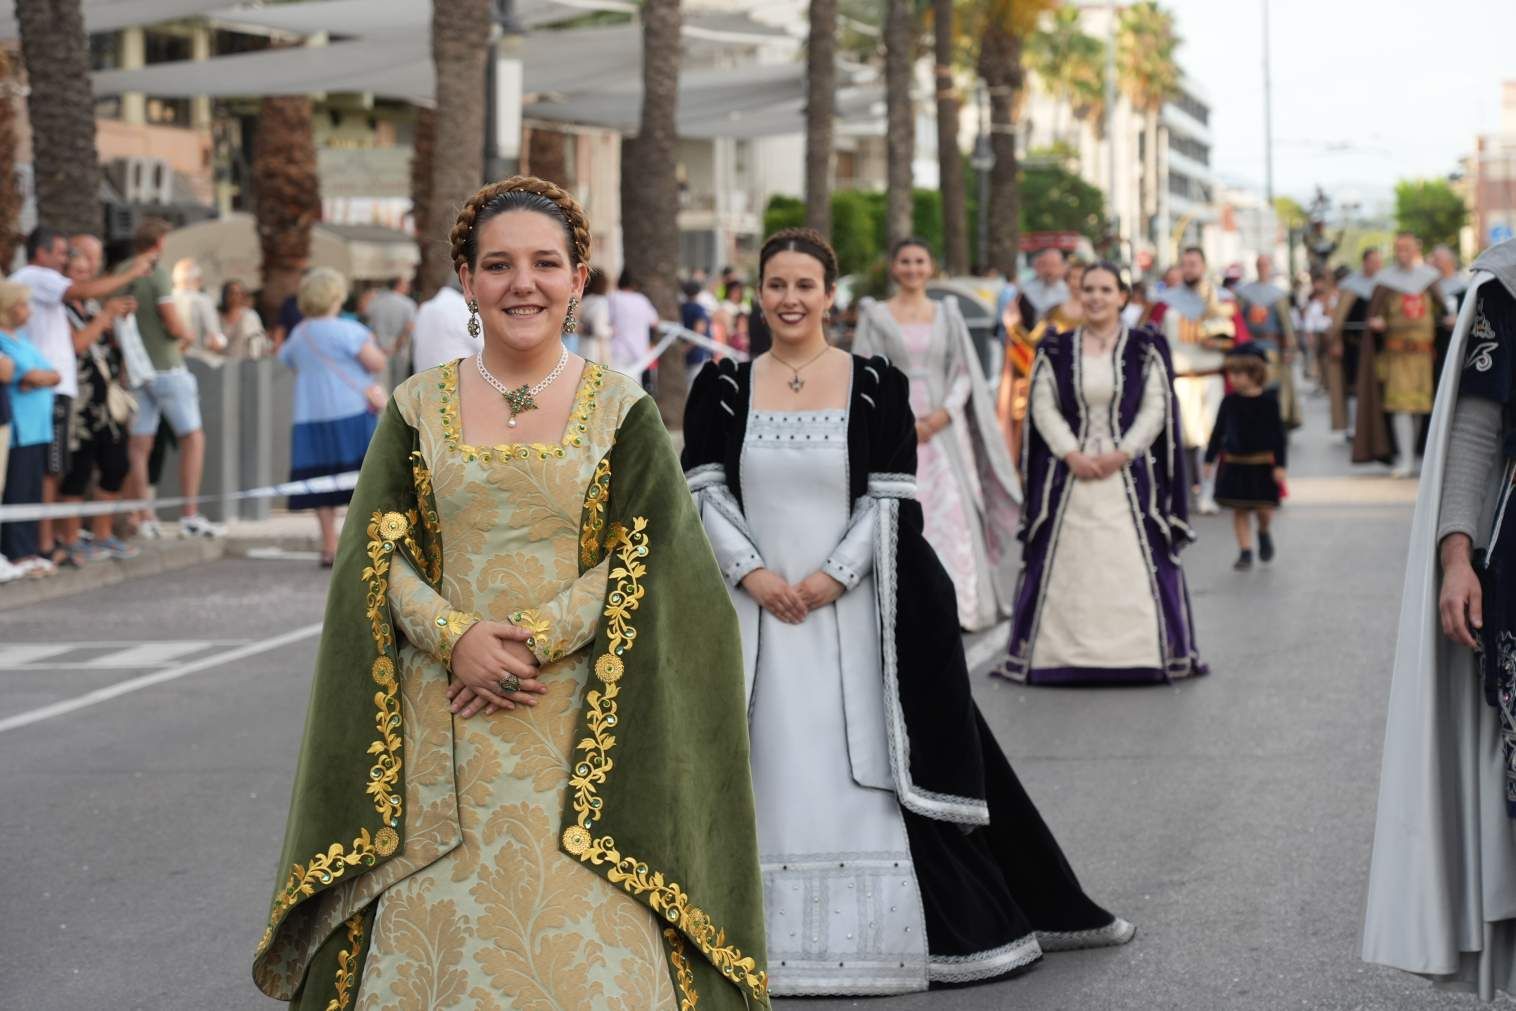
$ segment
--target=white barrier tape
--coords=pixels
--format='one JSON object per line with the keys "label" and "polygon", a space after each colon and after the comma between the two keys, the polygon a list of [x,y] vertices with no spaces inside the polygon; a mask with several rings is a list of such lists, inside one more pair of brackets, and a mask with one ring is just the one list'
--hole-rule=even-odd
{"label": "white barrier tape", "polygon": [[626,370],[627,375],[638,377],[657,361],[672,343],[677,340],[698,346],[715,353],[731,357],[740,362],[745,362],[750,358],[747,353],[731,347],[689,330],[677,324],[662,321],[658,328],[663,338],[640,359]]}
{"label": "white barrier tape", "polygon": [[[185,504],[191,500],[187,496],[163,499],[102,501],[83,503],[64,503],[0,506],[0,523],[19,522],[66,517],[89,517],[156,508],[168,508]],[[339,475],[318,477],[230,493],[199,496],[197,500],[203,502],[287,497],[292,495],[329,493],[352,490],[356,485],[360,472],[350,471]]]}

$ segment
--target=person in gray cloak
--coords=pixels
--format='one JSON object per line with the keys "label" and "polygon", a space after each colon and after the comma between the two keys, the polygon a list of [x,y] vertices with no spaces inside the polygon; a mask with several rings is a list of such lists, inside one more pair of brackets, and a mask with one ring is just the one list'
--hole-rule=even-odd
{"label": "person in gray cloak", "polygon": [[1363,959],[1423,975],[1446,987],[1475,989],[1488,1001],[1497,989],[1516,993],[1516,695],[1516,511],[1507,509],[1516,475],[1516,240],[1487,250],[1473,265],[1474,276],[1456,322],[1431,419],[1413,525],[1391,687],[1362,952]]}
{"label": "person in gray cloak", "polygon": [[1015,575],[1014,541],[1022,490],[997,422],[995,407],[961,312],[952,298],[934,302],[925,291],[934,269],[931,251],[920,239],[906,239],[896,244],[889,267],[897,292],[888,302],[862,301],[852,351],[863,358],[880,354],[905,372],[910,380],[910,402],[916,419],[918,471],[926,537],[951,577],[956,590],[960,625],[971,632],[991,627],[1010,617]]}

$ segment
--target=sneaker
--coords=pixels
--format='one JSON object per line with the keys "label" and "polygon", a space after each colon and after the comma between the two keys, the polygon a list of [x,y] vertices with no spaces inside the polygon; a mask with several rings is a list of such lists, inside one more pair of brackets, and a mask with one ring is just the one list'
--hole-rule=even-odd
{"label": "sneaker", "polygon": [[1247,571],[1251,569],[1253,565],[1253,554],[1251,550],[1242,550],[1232,567],[1234,571]]}
{"label": "sneaker", "polygon": [[179,536],[183,538],[206,537],[204,538],[218,539],[225,536],[225,527],[210,521],[200,514],[182,517],[179,522]]}
{"label": "sneaker", "polygon": [[50,561],[39,556],[33,556],[18,562],[18,568],[22,570],[24,575],[33,578],[39,578],[51,576],[57,574],[57,566]]}
{"label": "sneaker", "polygon": [[1206,494],[1201,497],[1198,506],[1198,512],[1202,515],[1214,515],[1220,512],[1219,506],[1212,495]]}
{"label": "sneaker", "polygon": [[21,567],[12,563],[4,556],[0,554],[0,584],[11,582],[23,578],[26,573]]}
{"label": "sneaker", "polygon": [[163,538],[163,532],[160,523],[155,519],[150,519],[143,522],[138,526],[136,536],[145,540],[159,540]]}
{"label": "sneaker", "polygon": [[1259,532],[1259,549],[1258,554],[1260,561],[1267,563],[1271,562],[1275,556],[1275,547],[1270,533]]}
{"label": "sneaker", "polygon": [[124,542],[114,535],[96,543],[94,547],[101,552],[103,557],[118,560],[122,560],[134,558],[140,555],[140,549]]}

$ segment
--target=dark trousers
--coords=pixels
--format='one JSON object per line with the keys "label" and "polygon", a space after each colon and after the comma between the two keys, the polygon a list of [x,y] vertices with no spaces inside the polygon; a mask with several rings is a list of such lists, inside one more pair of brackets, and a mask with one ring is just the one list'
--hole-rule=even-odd
{"label": "dark trousers", "polygon": [[[41,502],[43,480],[49,449],[48,443],[22,447],[11,447],[7,464],[3,500],[4,505],[29,505]],[[39,550],[38,520],[0,523],[0,554],[13,561],[37,555]]]}

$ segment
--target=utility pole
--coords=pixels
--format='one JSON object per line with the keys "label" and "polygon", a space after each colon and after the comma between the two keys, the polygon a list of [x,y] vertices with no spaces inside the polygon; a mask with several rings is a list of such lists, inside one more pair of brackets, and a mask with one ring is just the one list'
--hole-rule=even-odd
{"label": "utility pole", "polygon": [[[1265,147],[1265,201],[1267,214],[1272,216],[1274,203],[1271,74],[1269,11],[1269,0],[1262,0],[1263,58],[1264,139]],[[1269,249],[1265,251],[1272,257],[1272,238]]]}
{"label": "utility pole", "polygon": [[1109,219],[1119,248],[1120,238],[1120,219],[1116,209],[1117,179],[1117,163],[1115,125],[1117,93],[1117,68],[1116,53],[1118,42],[1119,11],[1117,0],[1110,0],[1105,81],[1105,135],[1107,150],[1107,195]]}

